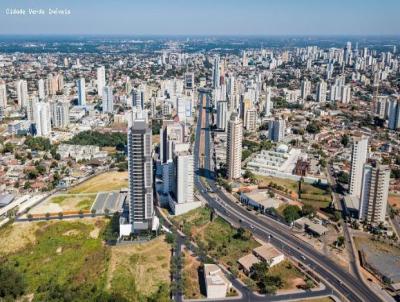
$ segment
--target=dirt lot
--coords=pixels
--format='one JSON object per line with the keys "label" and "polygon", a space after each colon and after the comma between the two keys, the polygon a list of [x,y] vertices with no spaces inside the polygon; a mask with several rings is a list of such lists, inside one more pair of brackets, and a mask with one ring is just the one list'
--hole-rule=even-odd
{"label": "dirt lot", "polygon": [[400,195],[394,194],[390,194],[388,198],[388,201],[391,206],[395,208],[400,209]]}
{"label": "dirt lot", "polygon": [[96,194],[59,194],[50,197],[29,211],[30,214],[34,214],[57,213],[61,212],[70,211],[89,210],[94,201],[96,197]]}
{"label": "dirt lot", "polygon": [[201,264],[199,260],[193,257],[191,253],[185,250],[184,253],[185,258],[184,259],[184,266],[183,270],[184,278],[184,295],[186,299],[195,299],[204,298],[205,296],[201,293],[200,288],[199,274],[198,271]]}
{"label": "dirt lot", "polygon": [[140,244],[112,247],[111,252],[110,264],[107,276],[106,287],[112,291],[120,293],[122,296],[134,298],[135,293],[131,292],[133,288],[138,290],[142,294],[147,296],[156,291],[160,284],[169,284],[170,280],[170,275],[169,271],[170,265],[170,245],[166,243],[163,236],[146,243]]}
{"label": "dirt lot", "polygon": [[90,179],[68,190],[68,193],[76,194],[77,193],[94,193],[111,191],[118,190],[122,188],[128,188],[128,172],[119,172],[113,171],[111,172],[106,172]]}
{"label": "dirt lot", "polygon": [[0,236],[1,240],[0,249],[0,255],[3,255],[19,251],[23,249],[28,245],[36,242],[36,238],[35,233],[39,227],[37,223],[24,222],[22,223],[16,223],[7,226],[0,229]]}

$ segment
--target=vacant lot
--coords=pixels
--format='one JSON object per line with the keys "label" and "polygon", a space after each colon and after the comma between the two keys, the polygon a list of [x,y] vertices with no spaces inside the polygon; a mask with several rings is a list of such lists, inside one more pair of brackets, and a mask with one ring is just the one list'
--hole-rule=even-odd
{"label": "vacant lot", "polygon": [[[22,274],[27,286],[27,291],[31,293],[46,292],[46,286],[58,284],[60,286],[80,286],[83,284],[88,287],[95,286],[102,288],[105,278],[105,272],[107,267],[108,249],[103,246],[101,239],[93,235],[96,230],[104,227],[104,220],[98,219],[85,222],[75,221],[26,223],[22,224],[17,223],[7,227],[6,232],[2,234],[2,240],[11,241],[13,234],[19,233],[20,238],[27,236],[31,236],[35,239],[25,242],[24,246],[20,245],[18,251],[6,251],[5,257],[6,261],[5,264],[15,267]],[[29,225],[31,229],[25,227]]]}
{"label": "vacant lot", "polygon": [[204,298],[204,296],[201,292],[200,287],[199,273],[199,269],[201,265],[200,261],[193,256],[189,252],[185,251],[184,256],[185,254],[183,271],[184,281],[184,295],[186,299],[195,299]]}
{"label": "vacant lot", "polygon": [[80,193],[94,193],[110,191],[119,190],[122,188],[128,188],[128,172],[119,172],[113,171],[111,172],[106,172],[90,179],[70,189],[68,192],[73,194]]}
{"label": "vacant lot", "polygon": [[210,220],[211,214],[211,210],[206,207],[201,207],[173,219],[181,224],[185,233],[191,236],[196,241],[198,245],[204,248],[208,253],[208,254],[222,262],[225,265],[229,267],[237,267],[237,260],[241,257],[248,253],[254,248],[260,245],[249,235],[245,238],[238,238],[237,234],[237,230],[233,228],[230,224],[221,218],[216,218],[212,221]]}
{"label": "vacant lot", "polygon": [[142,301],[144,297],[149,297],[158,291],[162,293],[159,299],[164,298],[168,298],[169,293],[170,273],[170,261],[171,249],[170,245],[165,242],[164,237],[159,237],[147,243],[133,245],[112,247],[111,252],[110,266],[107,278],[107,289],[113,292],[118,293],[130,301]]}
{"label": "vacant lot", "polygon": [[396,194],[389,194],[388,201],[391,206],[395,208],[400,210],[400,195]]}
{"label": "vacant lot", "polygon": [[304,278],[304,276],[299,269],[298,269],[291,263],[287,259],[271,268],[269,272],[269,275],[276,276],[280,276],[283,282],[283,288],[279,290],[289,290],[298,288],[300,286],[305,285]]}
{"label": "vacant lot", "polygon": [[[331,196],[329,191],[325,187],[307,183],[302,182],[301,200],[304,204],[308,204],[312,205],[316,208],[324,208],[328,206],[331,200]],[[277,185],[279,190],[291,194],[293,197],[298,198],[298,192],[299,182],[292,180],[273,177],[261,176],[257,176],[257,179],[260,180],[260,184],[265,186],[266,185],[273,184]]]}
{"label": "vacant lot", "polygon": [[96,197],[96,193],[92,194],[63,194],[55,195],[49,198],[30,210],[31,214],[59,213],[60,212],[70,211],[89,210],[94,201]]}
{"label": "vacant lot", "polygon": [[130,301],[169,301],[169,277],[170,247],[161,237],[145,244],[116,247],[111,247],[104,245],[101,235],[107,221],[103,218],[80,220],[15,223],[0,229],[0,255],[3,265],[10,266],[20,273],[27,286],[26,293],[34,295],[34,301],[48,301],[55,288],[61,296],[67,288],[74,297],[73,301],[107,301],[99,299],[98,295],[109,294],[117,294]]}

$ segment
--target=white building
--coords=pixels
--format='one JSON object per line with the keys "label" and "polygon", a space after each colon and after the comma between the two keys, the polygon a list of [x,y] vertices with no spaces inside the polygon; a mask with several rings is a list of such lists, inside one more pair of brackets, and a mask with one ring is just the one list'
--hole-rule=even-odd
{"label": "white building", "polygon": [[27,106],[28,98],[28,94],[27,81],[25,80],[20,80],[16,81],[16,92],[17,94],[18,104],[20,108],[24,108]]}
{"label": "white building", "polygon": [[317,93],[316,98],[317,98],[317,102],[324,102],[326,101],[327,87],[327,83],[325,81],[321,80],[321,81],[318,85],[317,89]]}
{"label": "white building", "polygon": [[51,115],[52,123],[54,128],[64,129],[68,127],[70,122],[69,115],[70,114],[69,110],[70,102],[66,100],[64,101],[51,102]]}
{"label": "white building", "polygon": [[0,107],[5,108],[7,107],[7,93],[6,86],[5,82],[0,80]]}
{"label": "white building", "polygon": [[76,83],[78,92],[78,105],[81,106],[86,106],[86,96],[85,79],[83,78],[79,78]]}
{"label": "white building", "polygon": [[352,149],[351,166],[350,176],[349,193],[355,196],[360,197],[363,171],[364,164],[366,163],[368,151],[368,138],[360,136],[354,138]]}
{"label": "white building", "polygon": [[359,211],[359,219],[372,223],[377,223],[384,222],[386,213],[389,188],[390,174],[390,170],[389,166],[376,164],[376,166],[365,164],[364,166],[362,180],[362,187]]}
{"label": "white building", "polygon": [[268,117],[271,115],[271,111],[273,108],[273,104],[271,100],[271,93],[272,95],[271,88],[269,87],[267,87],[265,100],[265,104],[264,108],[265,116]]}
{"label": "white building", "polygon": [[228,113],[227,102],[225,101],[217,101],[217,128],[225,131],[225,130],[227,126]]}
{"label": "white building", "polygon": [[51,133],[51,120],[50,107],[49,103],[45,102],[38,102],[34,105],[33,110],[33,117],[36,129],[36,135],[39,136],[48,137]]}
{"label": "white building", "polygon": [[229,180],[240,178],[241,174],[241,167],[242,145],[242,141],[243,129],[242,122],[236,113],[232,113],[230,119],[228,123],[227,140],[227,175]]}
{"label": "white building", "polygon": [[218,299],[225,298],[228,291],[232,286],[231,282],[226,278],[224,274],[219,267],[215,264],[204,264],[204,277],[206,285],[206,289],[207,299]]}
{"label": "white building", "polygon": [[307,98],[311,93],[311,83],[308,79],[304,79],[301,84],[301,98],[304,100],[308,99]]}
{"label": "white building", "polygon": [[105,85],[106,81],[105,74],[105,67],[103,66],[101,66],[97,68],[97,91],[99,96],[103,96],[103,89]]}
{"label": "white building", "polygon": [[45,83],[43,79],[39,79],[37,82],[38,90],[38,96],[40,100],[44,99],[46,95],[45,92]]}
{"label": "white building", "polygon": [[102,100],[103,112],[106,113],[112,113],[113,111],[114,104],[113,93],[113,88],[110,86],[104,86],[102,92]]}

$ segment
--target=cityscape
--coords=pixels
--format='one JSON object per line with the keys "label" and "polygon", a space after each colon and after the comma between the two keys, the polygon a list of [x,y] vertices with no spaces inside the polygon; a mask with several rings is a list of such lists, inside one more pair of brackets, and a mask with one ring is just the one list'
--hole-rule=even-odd
{"label": "cityscape", "polygon": [[[215,8],[227,7],[230,16],[222,14],[218,24],[210,11],[210,21],[202,23],[211,2],[188,4],[173,0],[169,6],[158,1],[136,4],[143,12],[128,30],[125,25],[132,4],[126,3],[126,12],[118,11],[106,1],[92,12],[93,19],[80,21],[81,15],[92,9],[89,5],[59,1],[59,7],[47,7],[46,2],[0,5],[4,17],[0,28],[0,301],[92,302],[241,301],[357,302],[400,301],[400,24],[391,17],[400,4],[387,0],[383,7],[370,0],[371,7],[361,8],[358,0],[348,6],[350,12],[359,12],[348,28],[310,17],[326,9],[326,4],[317,4],[295,21],[289,17],[305,10],[295,1],[287,0],[285,5],[274,0],[269,4],[277,13],[275,18],[263,1],[251,0],[248,5],[234,1],[216,1]],[[162,18],[147,25],[143,18],[152,18],[162,12],[169,16],[166,24]],[[259,10],[254,16],[268,18],[264,21],[251,19],[257,3]],[[96,31],[81,27],[91,21]],[[109,20],[102,20],[104,10],[109,10]],[[240,16],[244,24],[233,21]]]}

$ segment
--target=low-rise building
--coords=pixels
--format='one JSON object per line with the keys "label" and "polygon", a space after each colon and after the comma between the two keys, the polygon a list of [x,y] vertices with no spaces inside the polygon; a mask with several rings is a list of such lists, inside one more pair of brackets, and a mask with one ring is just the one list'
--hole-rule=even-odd
{"label": "low-rise building", "polygon": [[259,190],[255,192],[246,193],[242,192],[240,196],[240,201],[245,204],[256,208],[260,211],[264,213],[266,209],[273,208],[277,209],[280,206],[282,202],[278,199],[272,198],[269,196],[269,192],[265,190],[263,191]]}
{"label": "low-rise building", "polygon": [[253,250],[254,255],[262,261],[269,263],[269,267],[272,267],[280,263],[285,260],[285,258],[284,254],[280,252],[274,247],[270,244],[265,244],[261,246],[254,249]]}
{"label": "low-rise building", "polygon": [[206,287],[206,293],[208,299],[212,299],[225,298],[227,293],[232,286],[231,282],[227,278],[218,266],[214,264],[204,264],[204,276]]}

